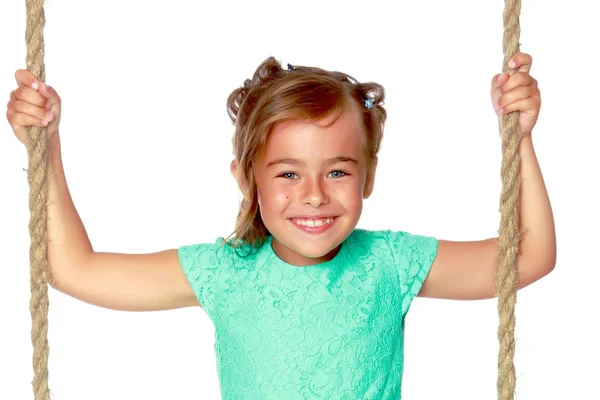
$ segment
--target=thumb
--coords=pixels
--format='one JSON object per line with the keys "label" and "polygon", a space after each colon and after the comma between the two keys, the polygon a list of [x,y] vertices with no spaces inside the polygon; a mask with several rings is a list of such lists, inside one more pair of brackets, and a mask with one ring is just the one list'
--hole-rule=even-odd
{"label": "thumb", "polygon": [[39,83],[39,93],[41,94],[47,99],[51,101],[53,105],[55,104],[59,104],[60,102],[60,98],[55,90],[44,82]]}
{"label": "thumb", "polygon": [[60,118],[61,112],[61,100],[57,92],[53,88],[49,86],[45,83],[40,83],[39,88],[39,93],[47,99],[46,109],[53,112],[56,118],[53,122],[57,122]]}

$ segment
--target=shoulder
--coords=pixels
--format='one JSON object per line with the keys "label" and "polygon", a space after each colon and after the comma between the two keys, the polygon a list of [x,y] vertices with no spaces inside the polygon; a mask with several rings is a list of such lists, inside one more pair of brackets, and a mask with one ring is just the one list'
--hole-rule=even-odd
{"label": "shoulder", "polygon": [[429,253],[435,253],[438,248],[438,241],[436,237],[412,233],[406,231],[396,230],[375,230],[355,229],[348,239],[349,242],[354,245],[360,245],[367,247],[371,250],[376,249],[387,250],[393,253],[405,253],[417,251]]}
{"label": "shoulder", "polygon": [[244,276],[238,274],[242,269],[251,264],[254,256],[250,246],[243,244],[234,245],[235,243],[229,242],[222,238],[219,238],[212,243],[199,243],[180,246],[177,250],[181,267],[187,279],[200,303],[212,320],[217,316],[216,307],[224,301],[222,293],[227,292],[226,286]]}
{"label": "shoulder", "polygon": [[216,265],[223,256],[227,256],[230,251],[227,247],[231,247],[221,238],[219,238],[212,243],[199,243],[183,245],[178,248],[178,255],[183,267],[190,266],[199,262],[206,264]]}
{"label": "shoulder", "polygon": [[401,296],[402,315],[406,314],[414,298],[418,294],[430,271],[438,251],[438,240],[434,237],[397,230],[355,230],[349,239],[352,245],[353,258],[358,258],[362,255],[353,252],[360,251],[372,260],[390,267],[398,277],[398,292]]}
{"label": "shoulder", "polygon": [[363,256],[374,257],[386,263],[393,265],[402,275],[405,274],[413,275],[417,274],[426,276],[428,273],[436,257],[438,250],[438,240],[434,237],[397,230],[362,230],[356,229],[349,238],[348,243],[353,257],[359,258]]}
{"label": "shoulder", "polygon": [[262,247],[255,249],[249,244],[232,240],[227,240],[220,237],[211,243],[200,243],[183,245],[178,248],[178,254],[182,267],[187,271],[196,268],[209,269],[213,269],[218,266],[222,270],[227,266],[249,262],[253,260],[260,251]]}

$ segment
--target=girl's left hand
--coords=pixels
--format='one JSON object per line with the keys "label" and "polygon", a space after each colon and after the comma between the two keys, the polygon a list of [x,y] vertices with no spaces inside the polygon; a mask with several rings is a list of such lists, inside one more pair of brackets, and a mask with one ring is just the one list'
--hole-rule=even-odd
{"label": "girl's left hand", "polygon": [[491,88],[491,95],[494,108],[498,116],[515,111],[520,111],[519,122],[521,130],[522,136],[530,136],[532,130],[536,123],[541,106],[541,98],[537,80],[528,75],[532,65],[532,59],[531,55],[524,53],[517,53],[509,60],[508,67],[516,71],[511,77],[506,73],[502,73],[493,77]]}

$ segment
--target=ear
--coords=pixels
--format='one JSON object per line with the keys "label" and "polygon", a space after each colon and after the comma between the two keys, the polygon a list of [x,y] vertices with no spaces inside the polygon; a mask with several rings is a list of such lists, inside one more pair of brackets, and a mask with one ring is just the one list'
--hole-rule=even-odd
{"label": "ear", "polygon": [[363,194],[363,198],[366,199],[372,194],[374,187],[375,177],[377,168],[378,160],[376,159],[371,161],[368,167],[367,172]]}
{"label": "ear", "polygon": [[233,178],[235,179],[239,189],[242,193],[245,198],[247,197],[245,193],[245,187],[243,184],[243,180],[239,177],[238,172],[238,165],[236,160],[233,160],[230,165],[230,171]]}
{"label": "ear", "polygon": [[237,164],[236,160],[232,160],[231,164],[230,165],[230,171],[232,176],[236,181],[237,183]]}

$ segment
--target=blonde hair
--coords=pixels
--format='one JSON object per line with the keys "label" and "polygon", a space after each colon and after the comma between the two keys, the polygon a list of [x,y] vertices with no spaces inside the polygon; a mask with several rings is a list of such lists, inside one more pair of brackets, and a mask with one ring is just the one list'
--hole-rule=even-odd
{"label": "blonde hair", "polygon": [[[289,120],[302,120],[317,121],[335,111],[342,110],[351,101],[356,101],[362,113],[362,119],[367,138],[365,151],[369,161],[376,160],[383,134],[383,130],[386,118],[386,111],[383,107],[385,92],[382,86],[374,82],[360,83],[350,76],[341,72],[324,70],[316,67],[294,66],[289,65],[286,71],[274,57],[269,57],[257,68],[252,78],[245,81],[243,86],[233,91],[230,95],[227,103],[228,113],[235,126],[233,141],[233,150],[239,178],[244,189],[244,198],[241,202],[234,233],[235,239],[227,242],[233,246],[249,245],[251,250],[259,248],[270,234],[260,215],[254,172],[254,163],[263,151],[269,134],[278,123]],[[373,102],[372,107],[368,108],[364,102],[370,98]]]}

